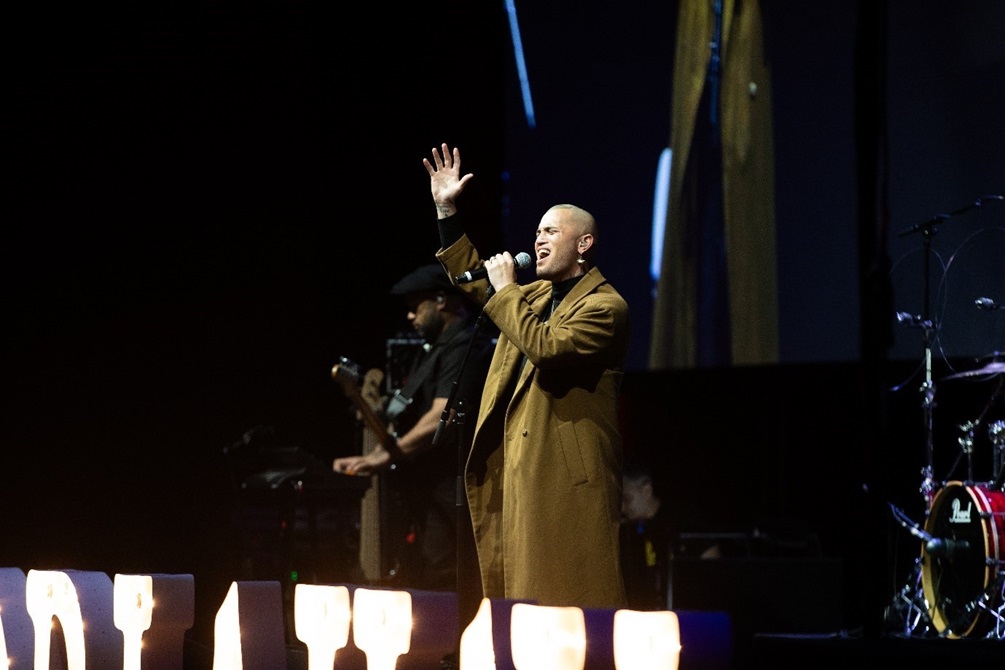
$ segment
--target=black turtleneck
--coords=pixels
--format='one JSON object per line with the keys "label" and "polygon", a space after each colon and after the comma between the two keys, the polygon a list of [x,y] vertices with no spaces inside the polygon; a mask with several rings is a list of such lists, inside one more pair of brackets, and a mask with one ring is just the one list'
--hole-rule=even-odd
{"label": "black turtleneck", "polygon": [[584,275],[579,275],[569,279],[552,283],[552,299],[542,315],[542,321],[547,321],[557,308],[557,307],[564,298],[581,279]]}

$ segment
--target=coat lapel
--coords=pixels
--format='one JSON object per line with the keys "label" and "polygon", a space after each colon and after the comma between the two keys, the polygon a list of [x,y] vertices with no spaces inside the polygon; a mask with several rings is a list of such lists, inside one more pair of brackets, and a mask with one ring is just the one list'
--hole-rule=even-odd
{"label": "coat lapel", "polygon": [[[549,323],[555,326],[560,325],[571,307],[595,290],[598,286],[606,281],[598,269],[593,268],[575,285],[561,302],[555,311],[549,318]],[[535,312],[539,314],[544,310],[551,299],[550,283],[548,290],[542,292],[538,295],[528,297]],[[526,364],[521,371],[513,397],[517,397],[523,393],[534,369],[534,365]],[[516,350],[517,356],[522,359],[522,353]]]}

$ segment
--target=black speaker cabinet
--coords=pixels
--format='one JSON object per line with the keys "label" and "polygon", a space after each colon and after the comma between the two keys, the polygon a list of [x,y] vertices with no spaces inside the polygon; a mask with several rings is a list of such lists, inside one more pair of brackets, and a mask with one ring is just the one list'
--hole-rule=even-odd
{"label": "black speaker cabinet", "polygon": [[708,559],[679,557],[672,560],[670,568],[669,599],[670,610],[726,611],[731,618],[737,649],[747,646],[755,634],[824,634],[837,632],[845,626],[841,559],[816,557],[753,557]]}

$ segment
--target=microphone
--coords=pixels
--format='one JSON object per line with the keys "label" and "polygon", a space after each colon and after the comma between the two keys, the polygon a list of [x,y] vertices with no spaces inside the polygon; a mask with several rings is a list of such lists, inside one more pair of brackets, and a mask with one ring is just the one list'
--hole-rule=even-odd
{"label": "microphone", "polygon": [[924,319],[919,315],[913,315],[908,312],[898,311],[895,315],[898,323],[905,323],[910,326],[915,327],[921,327],[928,328],[933,325],[931,320]]}
{"label": "microphone", "polygon": [[927,553],[934,557],[951,557],[958,552],[963,551],[968,551],[970,548],[970,543],[966,540],[957,540],[946,538],[932,538],[925,543],[925,549]]}
{"label": "microphone", "polygon": [[993,300],[989,298],[985,297],[980,297],[975,300],[975,305],[978,309],[983,310],[994,310],[1001,309],[1005,308],[1005,307],[999,305]]}
{"label": "microphone", "polygon": [[[455,277],[455,282],[459,284],[469,283],[475,281],[487,278],[487,270],[484,266],[464,273]],[[531,262],[531,256],[525,252],[520,252],[514,257],[514,261],[518,269],[523,269],[529,266]]]}

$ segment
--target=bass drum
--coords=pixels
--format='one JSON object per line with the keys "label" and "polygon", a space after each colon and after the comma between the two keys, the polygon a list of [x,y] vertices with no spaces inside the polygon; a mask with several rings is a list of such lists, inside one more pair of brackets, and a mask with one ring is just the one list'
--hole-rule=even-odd
{"label": "bass drum", "polygon": [[942,635],[952,638],[982,635],[990,630],[993,619],[980,603],[997,610],[1001,588],[994,589],[1002,566],[1002,544],[1005,538],[1005,493],[980,485],[967,485],[953,480],[935,495],[924,530],[935,540],[922,546],[922,586],[934,627]]}

